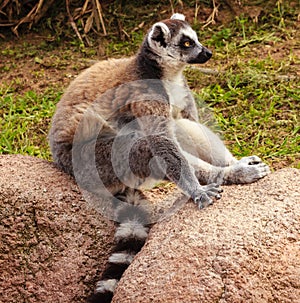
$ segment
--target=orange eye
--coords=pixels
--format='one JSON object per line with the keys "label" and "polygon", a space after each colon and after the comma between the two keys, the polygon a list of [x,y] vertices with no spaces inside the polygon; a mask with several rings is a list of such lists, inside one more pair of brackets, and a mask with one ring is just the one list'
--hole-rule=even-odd
{"label": "orange eye", "polygon": [[184,44],[185,47],[190,47],[191,45],[192,44],[188,41],[185,41]]}

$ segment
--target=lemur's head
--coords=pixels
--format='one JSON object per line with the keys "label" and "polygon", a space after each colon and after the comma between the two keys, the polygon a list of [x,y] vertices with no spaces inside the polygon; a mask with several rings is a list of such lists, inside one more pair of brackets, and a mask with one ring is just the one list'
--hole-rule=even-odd
{"label": "lemur's head", "polygon": [[204,63],[210,59],[212,55],[212,52],[201,44],[198,40],[197,35],[195,32],[185,20],[185,16],[181,14],[174,14],[171,18],[154,24],[148,33],[147,38],[146,37],[149,46],[154,53],[160,57],[163,61],[168,62],[176,61],[185,64]]}

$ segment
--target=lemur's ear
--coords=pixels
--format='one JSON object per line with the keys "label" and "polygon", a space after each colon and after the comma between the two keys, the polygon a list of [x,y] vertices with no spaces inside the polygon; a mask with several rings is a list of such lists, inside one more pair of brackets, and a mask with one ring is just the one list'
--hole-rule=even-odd
{"label": "lemur's ear", "polygon": [[177,20],[180,20],[185,21],[185,16],[184,15],[179,13],[176,13],[172,15],[170,19],[175,20],[173,19]]}
{"label": "lemur's ear", "polygon": [[154,24],[149,34],[148,39],[149,44],[152,45],[154,41],[155,42],[158,42],[162,47],[166,47],[167,43],[170,41],[171,35],[170,31],[168,27],[165,23],[161,22],[157,22],[159,23]]}

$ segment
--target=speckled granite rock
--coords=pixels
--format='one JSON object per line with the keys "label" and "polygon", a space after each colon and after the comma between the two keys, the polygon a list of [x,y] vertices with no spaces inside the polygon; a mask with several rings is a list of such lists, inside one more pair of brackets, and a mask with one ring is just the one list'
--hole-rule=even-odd
{"label": "speckled granite rock", "polygon": [[129,268],[118,285],[113,302],[117,303],[160,302],[168,303],[215,302],[229,303],[242,302],[300,302],[300,171],[295,169],[283,169],[272,174],[256,183],[248,185],[224,187],[223,197],[212,206],[200,211],[190,202],[182,210],[167,220],[153,227],[148,242]]}
{"label": "speckled granite rock", "polygon": [[49,303],[58,302],[62,303],[85,302],[85,298],[93,291],[96,278],[105,265],[112,240],[113,224],[105,220],[93,210],[88,208],[78,188],[71,178],[57,170],[51,163],[35,158],[17,155],[6,156],[0,156],[0,276],[0,302],[11,303]]}
{"label": "speckled granite rock", "polygon": [[[154,226],[147,244],[126,272],[117,289],[114,299],[114,303],[137,302],[222,302],[300,302],[300,190],[298,186],[300,182],[300,171],[295,169],[283,169],[272,174],[256,183],[248,185],[224,187],[223,197],[212,206],[200,211],[191,203],[168,219]],[[85,302],[85,298],[93,291],[95,282],[107,260],[112,241],[113,224],[103,218],[87,205],[73,180],[56,169],[51,163],[35,158],[17,155],[0,156],[0,302],[11,303]]]}

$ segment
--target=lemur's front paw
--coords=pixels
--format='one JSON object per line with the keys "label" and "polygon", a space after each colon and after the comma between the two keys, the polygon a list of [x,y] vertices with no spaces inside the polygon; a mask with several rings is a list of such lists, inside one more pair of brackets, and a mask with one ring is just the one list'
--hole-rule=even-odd
{"label": "lemur's front paw", "polygon": [[194,201],[197,205],[199,209],[201,209],[209,205],[213,204],[214,200],[212,199],[220,199],[221,197],[221,192],[223,191],[219,186],[219,185],[215,183],[212,183],[201,187],[201,191],[194,194],[194,197],[192,197]]}
{"label": "lemur's front paw", "polygon": [[233,165],[228,167],[229,173],[226,179],[227,183],[233,183],[237,184],[250,183],[254,182],[270,173],[270,169],[268,165],[262,162],[260,158],[256,156],[248,156],[250,157],[245,157],[241,159]]}

